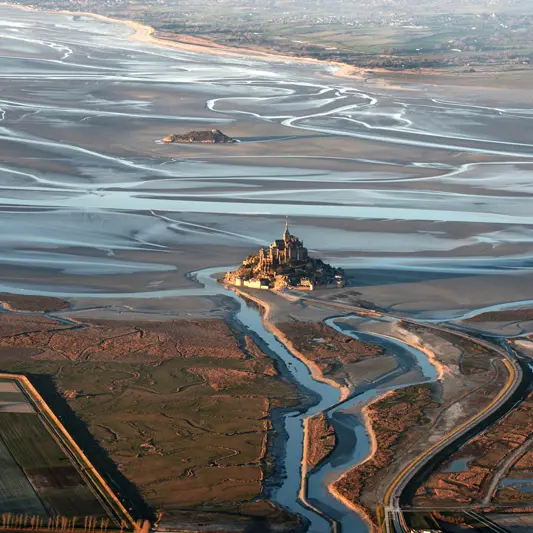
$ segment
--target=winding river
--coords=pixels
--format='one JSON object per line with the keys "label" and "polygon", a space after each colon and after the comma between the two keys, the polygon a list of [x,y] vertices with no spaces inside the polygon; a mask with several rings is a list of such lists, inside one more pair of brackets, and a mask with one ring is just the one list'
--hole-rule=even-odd
{"label": "winding river", "polygon": [[[355,314],[331,317],[324,322],[340,333],[379,346],[396,361],[396,368],[372,382],[357,386],[348,398],[342,398],[340,389],[328,383],[316,379],[306,364],[289,350],[265,325],[262,312],[257,305],[246,305],[237,292],[217,282],[214,276],[233,267],[215,267],[192,272],[190,278],[197,280],[203,287],[158,291],[105,294],[97,292],[79,293],[66,293],[43,289],[10,291],[26,294],[44,294],[57,297],[92,299],[138,299],[159,297],[199,296],[223,296],[231,298],[239,304],[234,318],[256,341],[267,354],[278,361],[280,372],[295,383],[312,398],[311,404],[277,412],[272,421],[277,436],[274,448],[276,473],[265,485],[265,495],[275,503],[306,518],[309,533],[368,533],[370,529],[365,517],[331,492],[330,487],[347,472],[368,458],[372,452],[369,432],[360,414],[360,410],[389,391],[417,384],[435,382],[438,378],[436,369],[423,352],[399,339],[383,334],[358,331],[349,321]],[[334,451],[315,468],[303,471],[304,443],[304,420],[324,412],[335,430],[337,441]],[[64,324],[79,327],[84,326],[59,313],[46,315]],[[397,380],[414,369],[418,369],[416,378],[398,384]],[[486,308],[492,310],[520,307],[520,302]],[[484,309],[460,315],[459,319],[477,315]],[[373,320],[395,321],[400,318],[384,316]],[[14,312],[4,307],[0,312]],[[432,322],[421,318],[421,322]]]}
{"label": "winding river", "polygon": [[[234,317],[260,345],[266,353],[277,360],[282,374],[297,384],[313,399],[311,405],[291,410],[282,410],[280,416],[274,417],[273,423],[279,442],[275,443],[278,479],[266,485],[267,497],[277,504],[304,517],[309,524],[308,533],[348,532],[367,533],[370,527],[363,516],[348,507],[330,492],[329,486],[345,473],[368,457],[371,452],[370,439],[363,421],[347,411],[367,404],[390,390],[418,383],[436,381],[436,372],[423,353],[403,342],[383,335],[357,332],[340,317],[328,319],[327,324],[342,333],[380,346],[389,354],[394,356],[398,364],[397,369],[372,384],[359,387],[349,398],[343,400],[339,389],[328,383],[315,379],[306,364],[292,353],[276,336],[265,327],[262,314],[259,307],[246,305],[241,297],[233,290],[217,282],[214,275],[230,268],[215,267],[194,272],[189,276],[197,280],[203,287],[165,291],[164,296],[225,296],[237,301],[240,306]],[[303,475],[302,469],[304,452],[304,420],[322,412],[326,413],[337,434],[337,445],[335,451],[317,467]],[[36,289],[35,294],[44,294],[57,297],[71,297],[102,299],[112,296],[118,299],[157,297],[158,291],[146,293],[116,293],[112,295],[99,293],[84,293],[68,294],[51,290]],[[394,386],[386,384],[416,367],[420,368],[421,380]],[[47,316],[67,325],[80,326],[61,314],[51,314]],[[26,294],[34,292],[25,290],[20,292]],[[7,308],[2,312],[12,312]]]}
{"label": "winding river", "polygon": [[[464,100],[460,90],[444,98],[435,86],[425,91],[388,91],[330,75],[330,67],[287,61],[271,64],[264,60],[186,52],[128,40],[129,28],[84,17],[21,12],[2,6],[3,19],[12,21],[0,31],[2,97],[0,101],[0,139],[4,144],[0,169],[1,219],[8,231],[0,235],[0,265],[7,271],[0,280],[0,291],[65,298],[126,300],[219,295],[239,301],[235,319],[255,337],[267,353],[279,361],[280,370],[314,398],[311,405],[283,412],[273,422],[278,435],[278,477],[264,489],[274,502],[307,519],[310,533],[342,532],[365,533],[370,529],[364,518],[333,496],[328,486],[371,454],[368,431],[354,411],[396,387],[396,379],[418,367],[418,380],[400,386],[436,381],[436,372],[423,353],[398,340],[381,335],[357,332],[339,317],[326,322],[341,332],[381,346],[399,363],[397,369],[373,383],[359,387],[344,401],[338,388],[314,378],[308,367],[267,329],[258,310],[244,305],[237,293],[217,283],[212,276],[225,268],[203,269],[192,274],[205,287],[174,289],[171,283],[161,285],[184,249],[269,243],[273,221],[288,214],[308,218],[303,228],[307,245],[339,257],[331,263],[359,267],[423,272],[440,276],[528,272],[532,252],[531,173],[533,157],[531,108]],[[241,130],[241,141],[232,153],[171,151],[153,142],[172,126],[191,123]],[[338,447],[322,464],[302,476],[304,420],[320,412],[325,412],[338,434]],[[132,292],[114,292],[114,278],[98,287],[84,285],[87,279],[123,274],[149,274],[149,281],[131,282]],[[438,314],[439,320],[456,320],[471,316],[458,311]],[[497,253],[479,257],[479,243],[499,246]],[[298,139],[302,135],[306,142],[271,146],[261,144]],[[76,325],[60,315],[50,315],[66,324]],[[479,154],[490,155],[495,161],[479,161]],[[526,299],[522,283],[514,294]],[[452,159],[449,154],[459,151],[467,155]],[[183,271],[199,267],[179,263]],[[364,230],[351,222],[365,220]],[[503,304],[485,310],[504,309]]]}
{"label": "winding river", "polygon": [[[277,475],[265,485],[266,494],[273,502],[305,518],[309,525],[308,533],[327,533],[331,531],[338,533],[369,533],[369,525],[363,516],[340,500],[330,490],[330,486],[347,472],[368,458],[371,453],[370,439],[366,426],[358,414],[360,409],[389,391],[412,385],[436,382],[437,372],[424,353],[403,341],[383,334],[357,331],[348,321],[354,314],[329,318],[325,322],[339,333],[379,346],[396,360],[397,368],[371,383],[358,386],[347,399],[341,398],[341,390],[328,383],[315,379],[306,364],[292,353],[276,336],[265,327],[261,310],[255,305],[246,305],[237,292],[217,282],[213,276],[233,267],[215,267],[192,272],[189,277],[197,280],[203,287],[158,291],[105,294],[97,292],[81,293],[66,293],[43,289],[12,291],[27,294],[31,293],[59,297],[98,299],[113,297],[119,299],[136,299],[160,297],[197,296],[223,296],[231,298],[240,304],[234,318],[258,343],[266,353],[277,360],[282,374],[297,384],[313,399],[311,405],[292,410],[281,411],[281,416],[274,417],[273,423],[277,436],[275,447]],[[337,443],[334,451],[314,469],[303,471],[304,441],[304,421],[323,411],[336,431]],[[418,368],[418,378],[397,385],[396,379]],[[80,325],[56,314],[49,316],[67,325]],[[493,310],[520,307],[520,302],[487,308]],[[463,314],[459,318],[474,316],[484,310]],[[392,318],[382,317],[388,321]]]}
{"label": "winding river", "polygon": [[[370,527],[364,518],[335,497],[329,489],[330,485],[352,468],[367,458],[371,452],[370,439],[364,424],[361,420],[345,411],[367,404],[390,390],[414,384],[437,381],[436,369],[428,361],[424,353],[403,342],[383,335],[355,332],[349,324],[333,318],[326,323],[341,333],[381,346],[388,353],[395,356],[398,362],[398,370],[375,384],[361,387],[346,400],[341,400],[340,389],[315,379],[306,364],[297,357],[265,327],[262,316],[256,308],[244,305],[235,292],[218,283],[212,276],[221,268],[196,271],[193,276],[204,285],[205,293],[228,296],[239,301],[240,306],[235,318],[256,337],[267,350],[282,363],[290,377],[304,389],[312,393],[316,399],[312,406],[304,410],[299,409],[285,413],[277,430],[278,435],[285,435],[284,452],[279,459],[279,466],[284,473],[282,483],[273,489],[269,497],[276,503],[305,517],[309,522],[309,533],[329,532],[333,529],[338,532],[367,533]],[[304,450],[304,420],[324,411],[336,431],[337,443],[335,452],[302,480],[302,469]],[[387,386],[387,382],[415,368],[419,367],[422,377],[419,381]],[[185,288],[180,294],[188,293]]]}

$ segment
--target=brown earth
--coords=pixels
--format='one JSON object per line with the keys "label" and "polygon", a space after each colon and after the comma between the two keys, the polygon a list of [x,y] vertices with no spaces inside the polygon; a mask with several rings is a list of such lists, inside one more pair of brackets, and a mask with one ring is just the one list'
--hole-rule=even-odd
{"label": "brown earth", "polygon": [[227,324],[221,321],[213,320],[196,321],[188,320],[170,322],[135,324],[113,321],[97,321],[85,322],[76,328],[58,323],[45,317],[20,317],[16,315],[1,316],[0,347],[23,348],[30,350],[33,358],[45,359],[94,360],[135,360],[139,361],[155,359],[162,360],[175,357],[186,358],[205,357],[227,359],[244,359],[245,355]]}
{"label": "brown earth", "polygon": [[350,382],[349,373],[349,366],[367,359],[379,357],[384,353],[380,347],[367,343],[362,342],[340,333],[323,323],[300,322],[294,321],[292,322],[276,323],[276,327],[287,338],[297,351],[316,364],[324,375],[332,379],[343,386]]}
{"label": "brown earth", "polygon": [[[387,470],[393,461],[399,444],[407,439],[413,427],[424,425],[427,417],[426,411],[439,406],[433,399],[432,385],[417,385],[394,391],[365,408],[366,414],[371,425],[375,444],[375,452],[367,461],[357,466],[335,483],[334,487],[342,496],[356,505],[361,505],[365,507],[362,493],[371,491],[380,472]],[[377,518],[374,513],[375,509],[366,509],[368,514],[374,522]]]}
{"label": "brown earth", "polygon": [[8,310],[31,312],[52,312],[67,309],[69,306],[68,302],[63,300],[51,297],[39,297],[23,295],[19,295],[6,293],[0,293],[0,301]]}
{"label": "brown earth", "polygon": [[468,319],[464,322],[503,322],[524,321],[533,320],[533,309],[519,309],[515,310],[511,310],[490,312],[480,314]]}
{"label": "brown earth", "polygon": [[324,460],[334,450],[336,443],[336,438],[334,430],[323,412],[307,420],[307,462],[309,466],[314,467]]}
{"label": "brown earth", "polygon": [[533,472],[533,451],[530,450],[525,453],[521,457],[513,466],[510,472],[514,474],[517,473],[526,473]]}
{"label": "brown earth", "polygon": [[262,480],[269,465],[268,444],[274,436],[270,416],[273,408],[293,405],[305,401],[295,387],[280,377],[272,360],[263,353],[250,337],[242,336],[220,320],[186,320],[160,323],[150,322],[92,321],[72,327],[43,316],[0,314],[0,366],[1,370],[50,376],[61,394],[125,477],[135,485],[143,498],[154,511],[162,512],[166,521],[192,521],[198,509],[210,516],[225,516],[226,523],[235,513],[240,530],[245,530],[251,520],[275,520],[287,525],[287,529],[300,526],[298,520],[281,512],[262,498]]}
{"label": "brown earth", "polygon": [[[504,462],[507,457],[533,435],[533,392],[526,400],[495,424],[463,446],[460,451],[448,458],[446,465],[457,459],[466,458],[472,458],[466,465],[465,471],[459,472],[435,472],[428,478],[420,488],[413,503],[425,503],[428,497],[433,501],[460,503],[479,503],[485,495],[498,466]],[[514,502],[525,497],[531,501],[531,494],[521,493],[512,489],[504,489],[497,493],[493,503],[506,504]],[[529,452],[518,459],[511,471],[521,472],[528,471],[533,465],[533,455]]]}
{"label": "brown earth", "polygon": [[221,390],[225,390],[234,386],[243,384],[250,380],[255,380],[255,374],[251,372],[240,370],[236,370],[221,368],[201,368],[191,367],[188,371],[193,374],[198,375],[208,383],[210,387],[217,391]]}

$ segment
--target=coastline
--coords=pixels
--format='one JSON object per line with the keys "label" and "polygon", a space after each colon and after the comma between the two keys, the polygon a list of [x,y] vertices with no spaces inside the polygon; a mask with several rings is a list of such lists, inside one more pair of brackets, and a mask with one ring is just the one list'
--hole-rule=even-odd
{"label": "coastline", "polygon": [[404,342],[423,353],[427,358],[430,364],[434,366],[436,370],[436,380],[441,382],[444,378],[446,373],[450,373],[448,367],[438,359],[436,353],[425,344],[421,342],[420,338],[415,333],[405,330],[407,334],[402,336]]}
{"label": "coastline", "polygon": [[378,533],[378,529],[377,525],[373,522],[368,514],[367,510],[361,506],[355,504],[342,495],[334,486],[334,482],[328,486],[328,489],[332,495],[336,500],[340,502],[349,509],[361,516],[370,528],[370,533]]}
{"label": "coastline", "polygon": [[364,79],[364,72],[370,72],[370,69],[361,69],[349,64],[331,61],[324,61],[307,57],[296,57],[273,52],[242,48],[234,48],[218,44],[203,38],[198,38],[187,35],[176,34],[176,37],[182,37],[185,42],[177,42],[155,36],[156,31],[153,27],[128,19],[122,19],[85,11],[55,10],[44,10],[7,2],[0,2],[0,6],[16,8],[28,12],[56,13],[74,16],[85,16],[92,17],[102,22],[123,24],[133,30],[132,34],[127,37],[128,40],[146,44],[158,45],[168,48],[184,51],[236,57],[251,56],[270,61],[285,62],[303,62],[319,65],[337,67],[332,76],[339,77]]}

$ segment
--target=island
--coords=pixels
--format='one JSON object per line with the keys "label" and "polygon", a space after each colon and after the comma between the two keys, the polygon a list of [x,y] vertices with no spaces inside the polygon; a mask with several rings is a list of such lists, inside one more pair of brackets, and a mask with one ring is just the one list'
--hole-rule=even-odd
{"label": "island", "polygon": [[273,289],[278,290],[288,288],[304,290],[313,290],[319,288],[340,288],[345,286],[345,272],[340,268],[335,268],[319,259],[311,258],[302,241],[289,232],[288,220],[281,239],[277,239],[267,248],[261,248],[258,253],[248,256],[236,270],[225,274],[224,281],[233,285],[261,289]]}
{"label": "island", "polygon": [[226,135],[218,129],[208,130],[198,131],[192,130],[183,134],[172,134],[162,139],[162,143],[207,143],[216,144],[235,143],[236,141],[232,138]]}

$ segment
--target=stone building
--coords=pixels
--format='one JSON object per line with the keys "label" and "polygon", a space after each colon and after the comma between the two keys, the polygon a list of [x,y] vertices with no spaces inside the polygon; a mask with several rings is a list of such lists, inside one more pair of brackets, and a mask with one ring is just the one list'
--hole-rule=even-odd
{"label": "stone building", "polygon": [[260,249],[258,253],[248,256],[235,271],[226,273],[224,280],[236,286],[258,289],[268,289],[281,290],[287,288],[297,288],[303,290],[313,290],[317,288],[339,288],[344,287],[344,273],[342,269],[333,267],[325,263],[321,260],[310,257],[302,241],[290,233],[289,227],[287,222],[281,239],[277,239],[268,247]]}
{"label": "stone building", "polygon": [[277,269],[278,267],[293,266],[299,263],[303,263],[307,262],[309,258],[307,249],[303,246],[303,242],[299,240],[296,236],[290,234],[288,220],[282,238],[276,240],[267,248],[260,249],[259,254],[259,267],[262,272],[271,272]]}

